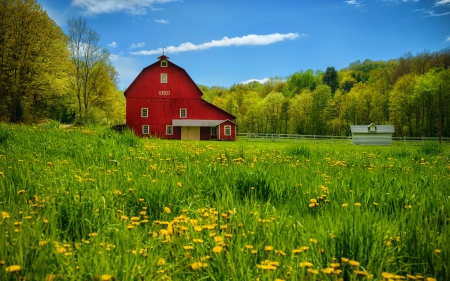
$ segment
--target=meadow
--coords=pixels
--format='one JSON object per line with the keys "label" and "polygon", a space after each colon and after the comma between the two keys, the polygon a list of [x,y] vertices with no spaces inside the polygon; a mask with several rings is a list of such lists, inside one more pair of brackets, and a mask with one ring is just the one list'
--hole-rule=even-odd
{"label": "meadow", "polygon": [[38,127],[0,124],[0,280],[408,280],[450,280],[450,145],[425,142],[412,144],[398,143],[388,147],[356,146],[347,141],[316,141],[274,142],[255,141],[219,142],[174,141],[136,138],[130,131],[120,134],[105,127],[71,127],[63,129],[53,122]]}

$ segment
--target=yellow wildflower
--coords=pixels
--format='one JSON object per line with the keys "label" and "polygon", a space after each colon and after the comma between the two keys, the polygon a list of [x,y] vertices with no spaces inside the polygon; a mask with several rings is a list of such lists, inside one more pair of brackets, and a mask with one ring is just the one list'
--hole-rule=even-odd
{"label": "yellow wildflower", "polygon": [[220,246],[216,246],[213,248],[213,252],[218,253],[219,253],[224,249]]}
{"label": "yellow wildflower", "polygon": [[203,267],[207,267],[207,263],[197,262],[193,262],[195,263],[191,264],[191,268],[195,270],[200,269]]}
{"label": "yellow wildflower", "polygon": [[164,211],[167,213],[171,213],[171,211],[169,207],[164,207]]}
{"label": "yellow wildflower", "polygon": [[21,270],[21,266],[19,265],[12,265],[10,266],[5,268],[5,271],[8,272],[13,273]]}
{"label": "yellow wildflower", "polygon": [[105,281],[111,280],[112,278],[112,276],[107,274],[103,274],[102,276],[101,274],[100,280]]}

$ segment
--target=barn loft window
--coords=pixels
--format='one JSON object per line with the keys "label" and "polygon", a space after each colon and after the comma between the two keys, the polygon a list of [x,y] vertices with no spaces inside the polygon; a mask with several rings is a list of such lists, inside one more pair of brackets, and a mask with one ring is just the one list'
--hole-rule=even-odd
{"label": "barn loft window", "polygon": [[145,117],[144,118],[148,117],[148,108],[141,108],[141,117]]}
{"label": "barn loft window", "polygon": [[144,135],[148,135],[149,133],[149,125],[143,125],[142,128],[142,134]]}
{"label": "barn loft window", "polygon": [[211,127],[211,134],[212,136],[216,136],[217,134],[217,127]]}
{"label": "barn loft window", "polygon": [[180,118],[186,118],[187,116],[187,109],[185,108],[181,108],[180,111]]}
{"label": "barn loft window", "polygon": [[167,73],[161,73],[160,76],[160,82],[163,83],[167,83],[167,79],[168,81],[167,77]]}
{"label": "barn loft window", "polygon": [[166,135],[173,135],[173,126],[171,125],[167,125],[166,128]]}
{"label": "barn loft window", "polygon": [[231,127],[230,125],[226,125],[225,127],[224,125],[224,135],[227,136],[231,136]]}
{"label": "barn loft window", "polygon": [[161,63],[161,67],[167,67],[168,65],[167,61],[166,60],[162,60]]}

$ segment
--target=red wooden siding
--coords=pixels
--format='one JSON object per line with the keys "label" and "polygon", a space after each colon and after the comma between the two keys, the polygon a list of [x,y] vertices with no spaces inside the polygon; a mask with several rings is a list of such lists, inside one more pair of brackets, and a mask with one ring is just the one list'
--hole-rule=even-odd
{"label": "red wooden siding", "polygon": [[[143,69],[125,92],[126,100],[126,116],[127,124],[134,130],[137,135],[142,135],[142,125],[150,125],[150,135],[163,138],[176,139],[181,139],[181,127],[173,126],[173,135],[166,135],[166,125],[172,125],[172,120],[177,119],[202,120],[222,120],[225,122],[217,127],[217,136],[211,136],[211,127],[201,127],[199,139],[218,139],[235,140],[236,128],[236,124],[228,120],[234,120],[235,116],[201,99],[202,93],[201,91],[189,76],[184,69],[168,61],[168,67],[161,67],[159,61]],[[230,125],[232,129],[232,136],[225,136],[223,131],[224,129],[224,124]],[[167,83],[160,83],[161,73],[167,73]],[[141,117],[141,108],[148,108],[148,117]],[[180,108],[186,108],[186,118],[180,118]]]}

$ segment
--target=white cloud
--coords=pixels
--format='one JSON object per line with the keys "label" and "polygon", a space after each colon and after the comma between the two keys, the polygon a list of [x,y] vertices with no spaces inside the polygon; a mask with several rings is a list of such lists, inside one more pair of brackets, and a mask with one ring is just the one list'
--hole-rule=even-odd
{"label": "white cloud", "polygon": [[450,36],[447,36],[446,40],[444,41],[449,42],[450,42]]}
{"label": "white cloud", "polygon": [[107,45],[112,48],[116,48],[117,47],[117,43],[114,41],[111,43]]}
{"label": "white cloud", "polygon": [[436,6],[441,5],[445,5],[450,4],[450,0],[440,0],[435,3]]}
{"label": "white cloud", "polygon": [[346,3],[350,5],[352,5],[358,9],[362,11],[366,11],[365,5],[361,2],[363,1],[353,0],[346,0],[348,1],[343,1]]}
{"label": "white cloud", "polygon": [[245,84],[243,85],[248,84],[254,82],[260,82],[258,83],[263,84],[270,80],[270,78],[264,78],[262,79],[250,79],[242,82],[239,84]]}
{"label": "white cloud", "polygon": [[162,4],[179,0],[72,0],[71,5],[83,9],[84,13],[89,15],[104,14],[119,12],[126,12],[131,14],[138,15],[147,14],[147,9],[154,10],[158,10],[152,7],[155,4]]}
{"label": "white cloud", "polygon": [[166,20],[161,20],[155,19],[155,22],[163,24],[167,24],[170,22]]}
{"label": "white cloud", "polygon": [[[218,47],[240,46],[251,45],[267,45],[286,40],[293,40],[299,37],[305,36],[304,34],[292,33],[282,34],[277,33],[273,34],[263,35],[258,35],[252,34],[241,37],[237,37],[231,38],[225,37],[220,40],[213,40],[209,42],[197,45],[190,42],[183,43],[178,46],[171,46],[164,48],[164,53],[175,53],[191,51],[198,51]],[[159,48],[155,50],[142,50],[137,52],[133,52],[130,54],[137,55],[151,55],[160,54],[163,52],[163,48]]]}
{"label": "white cloud", "polygon": [[141,48],[145,46],[145,43],[143,42],[141,42],[136,44],[132,43],[131,48]]}

